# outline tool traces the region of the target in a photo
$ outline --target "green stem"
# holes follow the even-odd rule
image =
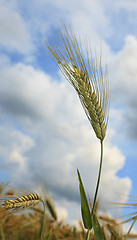
[[[0,223],[0,238],[1,240],[5,240],[5,235],[3,229],[3,227]]]
[[[101,152],[100,163],[98,177],[96,188],[94,199],[93,204],[91,215],[92,217],[93,215],[96,203],[97,196],[99,188],[101,173],[103,158],[103,141],[100,141],[101,145]]]
[[[86,240],[89,240],[90,232],[90,230],[88,229],[86,237]]]
[[[129,229],[125,238],[125,240],[127,240],[130,232],[131,232],[131,230],[133,227],[137,219],[137,216],[132,223]]]
[[[45,211],[46,207],[45,206],[45,202],[43,201],[44,210],[43,215],[42,229],[41,234],[41,238],[40,239],[42,240],[44,238],[45,226]]]

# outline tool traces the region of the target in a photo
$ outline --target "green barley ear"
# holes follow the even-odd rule
[[[67,26],[63,24],[61,30],[59,27],[56,39],[52,39],[49,43],[46,43],[48,49],[51,54],[53,59],[57,64],[67,79],[75,89],[79,97],[86,114],[94,130],[96,135],[101,141],[105,138],[108,120],[109,101],[110,97],[109,92],[109,84],[107,72],[107,66],[103,70],[101,59],[97,60],[97,57],[93,58],[90,47],[86,42],[84,48],[82,48],[81,43],[77,40],[76,36],[71,27],[70,27],[68,32]]]
[[[56,222],[57,220],[57,213],[55,207],[51,198],[49,197],[47,197],[46,200],[46,205],[51,215]]]

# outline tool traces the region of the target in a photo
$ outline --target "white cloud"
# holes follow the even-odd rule
[[[2,44],[5,44],[8,49],[10,48],[10,44],[15,50],[26,51],[31,50],[34,46],[34,41],[37,47],[42,45],[44,39],[46,39],[51,34],[50,29],[56,28],[61,23],[60,18],[66,23],[71,23],[78,35],[86,36],[90,39],[92,44],[92,48],[98,50],[98,45],[99,47],[101,42],[103,47],[103,52],[105,53],[105,57],[112,54],[109,46],[104,39],[110,35],[112,31],[112,27],[110,27],[108,16],[105,14],[105,10],[104,5],[101,1],[78,1],[53,1],[55,2],[47,1],[29,1],[17,2],[14,4],[16,8],[10,5],[2,3],[3,13],[1,17],[8,15],[5,20],[6,25],[2,27],[4,32],[3,37],[1,40]],[[13,27],[9,31],[9,27],[12,23]],[[10,15],[12,15],[12,21],[10,21]],[[19,14],[19,10],[23,15]],[[14,21],[18,23],[14,24]],[[11,39],[9,43],[9,38]]]
[[[0,57],[0,67],[4,67],[4,66],[9,64],[10,62],[10,61],[9,57],[5,54],[2,54],[1,52]]]
[[[7,115],[7,125],[10,121],[11,128],[7,128],[7,132],[4,133],[5,139],[5,153],[2,157],[4,165],[9,173],[13,181],[23,185],[25,178],[27,183],[33,182],[40,183],[44,185],[48,185],[49,189],[53,192],[57,199],[65,199],[71,203],[75,202],[79,202],[79,195],[77,174],[75,169],[79,168],[87,191],[93,197],[98,171],[100,151],[100,146],[81,106],[79,100],[71,86],[65,81],[57,82],[41,71],[35,69],[31,66],[27,66],[19,63],[12,65],[7,65],[7,67],[0,69],[0,77],[2,80],[0,83],[0,100],[1,118],[4,119]],[[126,195],[130,190],[131,184],[129,179],[119,178],[116,175],[118,170],[124,166],[125,158],[118,148],[111,145],[111,138],[108,131],[108,140],[105,144],[104,166],[103,168],[104,176],[102,180],[101,192],[105,192],[107,188],[108,194],[105,194],[104,199],[108,199],[115,195],[116,190]],[[21,127],[20,137],[18,131],[13,134],[16,128],[17,122]],[[11,171],[8,168],[8,164],[12,165]],[[18,171],[17,175],[13,174]],[[11,143],[13,147],[10,149]],[[109,195],[110,190],[112,194]]]
[[[121,0],[119,1],[115,1],[116,3],[117,8],[120,9],[126,9],[128,11],[132,11],[132,13],[137,11],[137,2],[133,0],[129,1],[130,0],[123,0],[125,1]]]
[[[20,177],[20,173],[27,170],[26,167],[27,155],[27,151],[31,149],[32,148],[34,144],[32,139],[30,137],[16,129],[10,124],[6,123],[4,123],[0,125],[0,134],[2,137],[0,140],[0,152],[1,166],[4,172],[9,175],[9,179],[12,178],[10,179],[14,178],[15,179]]]
[[[77,113],[79,118],[81,116],[82,108],[78,109],[79,103],[78,98],[73,99],[73,93],[69,91],[71,87],[70,87],[68,83],[64,83],[62,82],[58,83],[50,78],[51,77],[40,71],[35,69],[31,66],[19,63],[14,65],[6,65],[6,67],[1,68],[0,73],[1,80],[0,84],[1,86],[0,90],[0,94],[1,108],[0,106],[1,113],[5,112],[6,114],[10,114],[18,119],[25,122],[31,127],[30,124],[31,121],[40,121],[44,119],[51,122],[56,120],[59,125],[61,119],[68,117],[68,121],[71,121],[71,113],[69,116],[69,111],[75,100],[76,103],[73,110],[74,114]],[[63,104],[64,100],[66,103],[66,105]],[[59,116],[58,112],[62,112]]]
[[[125,44],[121,50],[116,55],[111,62],[110,67],[110,77],[112,85],[112,104],[118,105],[121,113],[119,115],[117,110],[117,114],[114,116],[118,119],[120,116],[121,120],[119,123],[124,123],[122,127],[125,132],[128,133],[128,137],[130,137],[133,139],[137,139],[137,130],[136,126],[137,114],[137,103],[136,99],[137,87],[137,69],[136,65],[137,53],[137,39],[133,36],[127,36],[125,40]]]
[[[110,197],[112,201],[116,201],[120,202],[122,200],[121,199],[125,202],[126,202],[128,197],[129,189],[131,189],[131,182],[128,177],[121,178],[117,176],[117,172],[123,168],[125,163],[125,157],[119,149],[115,146],[111,147],[110,142],[107,142],[105,146],[104,161],[103,166],[102,176],[101,193],[101,197],[109,201]],[[124,188],[124,194],[121,194],[121,191],[122,193]],[[118,201],[117,198],[117,194],[118,196]],[[113,192],[112,190],[113,188]]]
[[[137,39],[133,36],[127,36],[125,40],[125,44],[123,48],[123,49],[116,54],[112,63],[113,64],[112,67],[111,72],[113,68],[112,76],[110,76],[114,79],[115,77],[115,80],[112,81],[112,84],[117,84],[122,94],[125,95],[123,92],[126,90],[128,96],[131,95],[131,97],[133,96],[134,99],[135,95],[132,95],[135,94],[137,86],[137,79],[136,81],[137,73],[136,63],[137,53]],[[134,86],[133,88],[130,86]],[[127,100],[129,99],[127,98],[126,98]],[[132,94],[131,93],[132,90]]]
[[[64,221],[63,222],[67,220],[68,215],[67,211],[65,207],[58,206],[57,209],[57,214],[59,223],[60,221]]]
[[[19,12],[16,8],[15,10],[15,5],[11,4],[10,2],[8,3],[5,1],[1,1],[0,6],[0,49],[3,49],[7,51],[7,50],[13,52],[13,51],[17,51],[17,53],[26,54],[30,53],[34,50],[34,46],[29,32],[29,29],[26,22],[24,20],[19,13]]]

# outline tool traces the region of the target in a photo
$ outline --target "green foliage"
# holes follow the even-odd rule
[[[92,228],[91,213],[89,207],[88,201],[86,196],[83,184],[81,178],[78,168],[77,170],[79,182],[79,186],[81,199],[81,209],[82,217],[84,225],[85,228],[89,230],[89,229],[93,229]]]
[[[50,237],[52,232],[52,228],[49,233],[47,235],[45,239],[46,240],[48,240]]]
[[[81,210],[83,222],[85,228],[89,230],[91,230],[93,226],[93,228],[96,239],[97,240],[106,240],[106,239],[103,232],[96,215],[93,211],[93,216],[91,219],[91,214],[88,202],[84,188],[80,174],[78,168],[77,170],[79,182],[79,186],[81,199]],[[88,234],[89,236],[89,231]]]
[[[98,219],[95,213],[93,214],[92,223],[94,232],[96,239],[97,240],[106,240],[106,239],[103,232],[98,220]]]

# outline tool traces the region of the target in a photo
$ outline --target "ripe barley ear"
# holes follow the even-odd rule
[[[32,207],[37,205],[40,202],[42,202],[42,198],[37,194],[33,193],[29,193],[31,194],[23,195],[23,196],[11,199],[7,199],[7,198],[3,201],[2,206],[3,204],[3,208],[6,212],[7,211],[11,212],[15,210],[19,210]]]
[[[28,189],[22,188],[26,190],[24,191],[20,191],[20,189],[13,187],[9,186],[13,189],[17,191],[16,192],[10,191],[6,192],[8,193],[6,194],[3,193],[0,197],[0,200],[2,208],[2,214],[3,212],[6,216],[6,213],[15,213],[26,209],[31,208],[35,206],[41,202],[42,203],[44,208],[43,215],[43,221],[42,226],[41,237],[40,239],[42,240],[44,236],[45,228],[45,203],[41,197],[41,196],[36,193],[28,193]]]

